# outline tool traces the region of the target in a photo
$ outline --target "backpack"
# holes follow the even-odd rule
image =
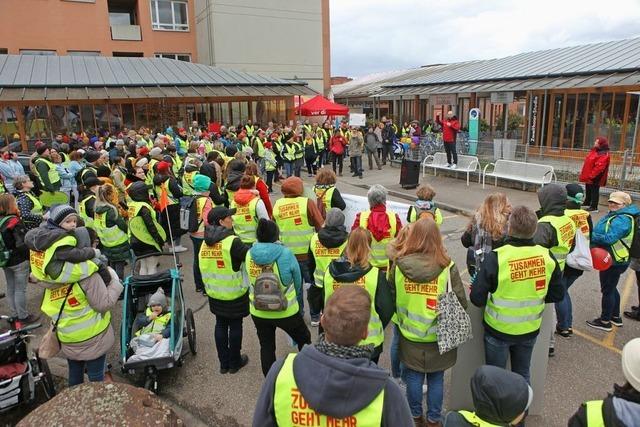
[[[258,276],[254,285],[254,305],[256,309],[264,311],[284,311],[287,307],[287,302],[282,288],[280,279],[273,269],[273,264],[260,266],[262,271]]]
[[[199,216],[197,210],[197,205],[196,200],[201,196],[183,196],[180,200],[180,228],[185,231],[190,232],[196,232],[203,220]]]
[[[633,235],[631,244],[627,248],[629,252],[629,257],[632,258],[636,258],[636,259],[640,258],[640,215],[633,215],[625,214],[632,217],[634,234]],[[620,242],[625,246],[626,246],[622,240]]]
[[[6,267],[11,257],[12,251],[11,249],[8,249],[5,243],[1,232],[5,231],[6,227],[6,223],[11,219],[17,217],[14,215],[8,215],[0,220],[0,267]]]

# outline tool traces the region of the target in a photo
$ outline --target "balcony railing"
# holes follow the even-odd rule
[[[112,40],[133,41],[142,41],[140,26],[136,25],[111,25],[111,36]]]

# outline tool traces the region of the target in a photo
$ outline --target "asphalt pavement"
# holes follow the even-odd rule
[[[251,318],[244,320],[243,350],[250,358],[249,364],[236,374],[219,374],[217,356],[213,338],[214,317],[210,312],[206,298],[195,292],[192,270],[193,254],[189,239],[183,236],[183,245],[188,247],[189,251],[179,255],[184,277],[183,289],[187,306],[194,310],[197,335],[198,355],[186,354],[183,366],[161,372],[159,379],[160,396],[170,402],[190,426],[201,425],[230,427],[251,425],[254,406],[263,381],[259,360],[259,344]],[[545,408],[543,417],[528,417],[527,426],[563,426],[583,401],[605,397],[612,389],[613,383],[623,381],[620,365],[621,347],[629,340],[640,335],[640,323],[625,319],[624,327],[616,328],[610,334],[587,328],[585,321],[598,316],[600,304],[599,282],[596,272],[586,272],[571,288],[574,316],[574,336],[570,338],[557,337],[556,356],[550,360],[545,390]],[[496,190],[506,192],[513,204],[525,204],[535,209],[538,205],[535,192],[527,192],[517,189],[488,186],[484,191],[476,181],[467,186],[465,181],[447,177],[426,175],[422,180],[435,186],[437,193],[436,200],[444,211],[444,222],[441,229],[447,249],[463,273],[463,281],[469,281],[465,263],[465,250],[460,243],[460,237],[469,220],[468,216],[479,204],[486,195]],[[364,196],[369,185],[376,183],[384,184],[390,191],[390,201],[407,202],[413,198],[414,190],[404,189],[398,184],[399,168],[386,166],[382,171],[365,171],[364,179],[341,177],[338,186],[342,193]],[[627,271],[619,284],[623,310],[637,302],[635,276]],[[120,374],[119,348],[117,344],[110,353],[108,359],[113,366],[115,381],[126,381],[141,385],[141,379]],[[277,338],[277,355],[281,357],[296,349],[289,346],[286,335],[279,330]],[[28,292],[28,307],[33,312],[38,312],[42,293],[31,287]],[[51,361],[54,374],[66,377],[66,363],[58,358]],[[119,329],[121,316],[121,302],[113,312],[114,326]],[[384,350],[379,365],[388,369],[390,365],[389,352]],[[447,388],[451,373],[447,373],[445,387],[445,410],[449,396]],[[0,313],[8,311],[6,301],[0,300]],[[386,329],[386,342],[390,342],[391,328]],[[311,328],[313,341],[317,338],[317,328]],[[313,180],[304,174],[303,178],[310,186]],[[277,200],[279,189],[276,185],[273,200]]]

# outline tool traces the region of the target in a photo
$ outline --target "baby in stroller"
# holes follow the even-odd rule
[[[170,328],[171,312],[168,311],[167,299],[163,290],[160,286],[155,293],[150,296],[145,313],[139,314],[134,321],[132,331],[134,336],[131,340],[130,347],[136,354],[129,359],[135,358],[141,360],[144,358],[158,357],[164,355],[166,346],[166,351],[168,354],[168,339],[170,336]]]

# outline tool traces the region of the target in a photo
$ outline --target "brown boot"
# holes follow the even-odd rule
[[[427,426],[427,422],[424,416],[419,416],[417,417],[413,417],[415,427],[425,427]]]
[[[425,426],[428,427],[442,427],[442,423],[440,422],[433,422],[426,420],[425,422]]]

